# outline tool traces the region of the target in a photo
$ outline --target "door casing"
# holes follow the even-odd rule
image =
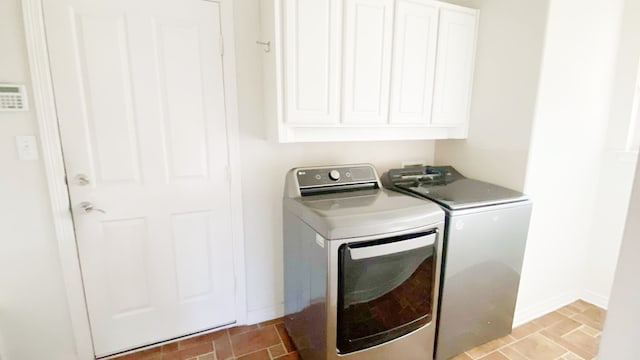
[[[22,0],[23,17],[33,93],[33,102],[38,125],[41,150],[47,180],[56,238],[76,350],[77,359],[91,359],[95,357],[84,292],[72,215],[70,208],[69,196],[57,118],[43,15],[42,0]],[[232,0],[200,0],[219,2],[221,10],[221,23],[224,40],[223,66],[228,147],[231,179],[230,184],[234,269],[235,284],[236,324],[246,324],[247,318],[244,243],[242,212],[241,181],[237,101]]]

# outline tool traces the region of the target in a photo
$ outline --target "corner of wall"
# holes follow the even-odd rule
[[[516,308],[513,323],[513,329],[532,320],[540,317],[571,303],[579,299],[578,293],[575,291],[568,291],[554,297],[529,306],[523,309]]]

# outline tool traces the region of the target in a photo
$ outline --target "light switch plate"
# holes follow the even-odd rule
[[[36,137],[31,135],[29,136],[16,136],[16,144],[18,156],[18,160],[25,160],[29,161],[34,160],[38,160],[39,157],[38,152]]]

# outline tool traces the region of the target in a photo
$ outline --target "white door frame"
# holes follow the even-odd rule
[[[33,93],[33,102],[37,119],[43,160],[46,174],[60,261],[62,270],[72,328],[78,359],[95,359],[84,291],[67,185],[53,90],[52,79],[45,33],[42,0],[22,0],[23,15]],[[247,319],[244,239],[243,230],[240,162],[236,80],[232,0],[201,0],[219,2],[221,9],[221,22],[224,44],[223,68],[228,147],[229,152],[232,228],[234,265],[236,312],[236,324],[245,324]]]

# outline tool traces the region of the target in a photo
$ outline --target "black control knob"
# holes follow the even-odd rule
[[[339,171],[335,170],[331,170],[329,173],[329,178],[332,180],[337,181],[339,180],[341,175]]]

